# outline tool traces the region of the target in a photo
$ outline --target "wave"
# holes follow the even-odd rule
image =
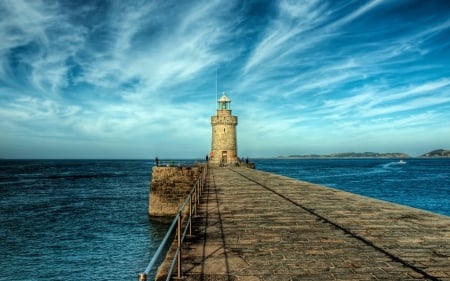
[[[400,171],[404,167],[407,162],[402,162],[395,161],[387,163],[380,164],[370,167],[356,167],[353,169],[342,169],[338,172],[335,171],[330,173],[326,172],[318,172],[312,175],[305,175],[298,173],[293,173],[289,175],[296,178],[300,178],[302,177],[306,180],[313,181],[317,179],[338,178],[344,178],[355,177],[368,176],[386,173],[389,173],[393,171]]]

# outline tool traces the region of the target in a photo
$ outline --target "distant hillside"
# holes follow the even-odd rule
[[[450,150],[438,149],[424,154],[419,157],[450,157]]]
[[[339,153],[320,155],[316,154],[302,155],[289,155],[287,158],[408,158],[411,157],[407,154],[403,153],[388,153],[366,152],[348,152],[346,153]],[[284,157],[281,158],[286,158]]]

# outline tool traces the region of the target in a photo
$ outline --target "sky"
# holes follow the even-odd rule
[[[450,1],[412,1],[402,0],[380,1],[300,1],[235,1],[229,0],[169,1],[79,1],[1,0],[0,8],[0,158],[82,158],[123,159],[204,158],[211,149],[211,116],[216,114],[216,99],[223,91],[231,100],[232,114],[238,116],[237,139],[239,157],[270,157],[298,154],[324,154],[342,152],[404,152],[414,157],[438,148],[450,149]]]

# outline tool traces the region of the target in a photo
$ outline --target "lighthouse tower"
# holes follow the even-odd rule
[[[223,93],[222,97],[218,101],[217,116],[211,116],[212,134],[212,143],[210,157],[210,165],[224,166],[239,162],[238,161],[237,154],[236,127],[238,121],[237,116],[231,116],[231,100]]]

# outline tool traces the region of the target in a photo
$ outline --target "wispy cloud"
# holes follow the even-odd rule
[[[367,13],[371,10],[375,8],[383,2],[382,0],[373,0],[366,3],[363,3],[363,5],[350,13],[345,15],[341,18],[336,21],[329,26],[327,27],[331,29],[339,28],[346,24],[348,24]]]
[[[279,1],[277,18],[267,26],[262,39],[254,49],[243,69],[245,75],[251,70],[256,68],[265,69],[269,68],[275,62],[296,47],[297,40],[301,37],[304,37],[304,41],[308,41],[306,32],[312,30],[324,20],[321,16],[324,9],[320,1],[308,1],[302,5],[296,5],[288,1]]]

